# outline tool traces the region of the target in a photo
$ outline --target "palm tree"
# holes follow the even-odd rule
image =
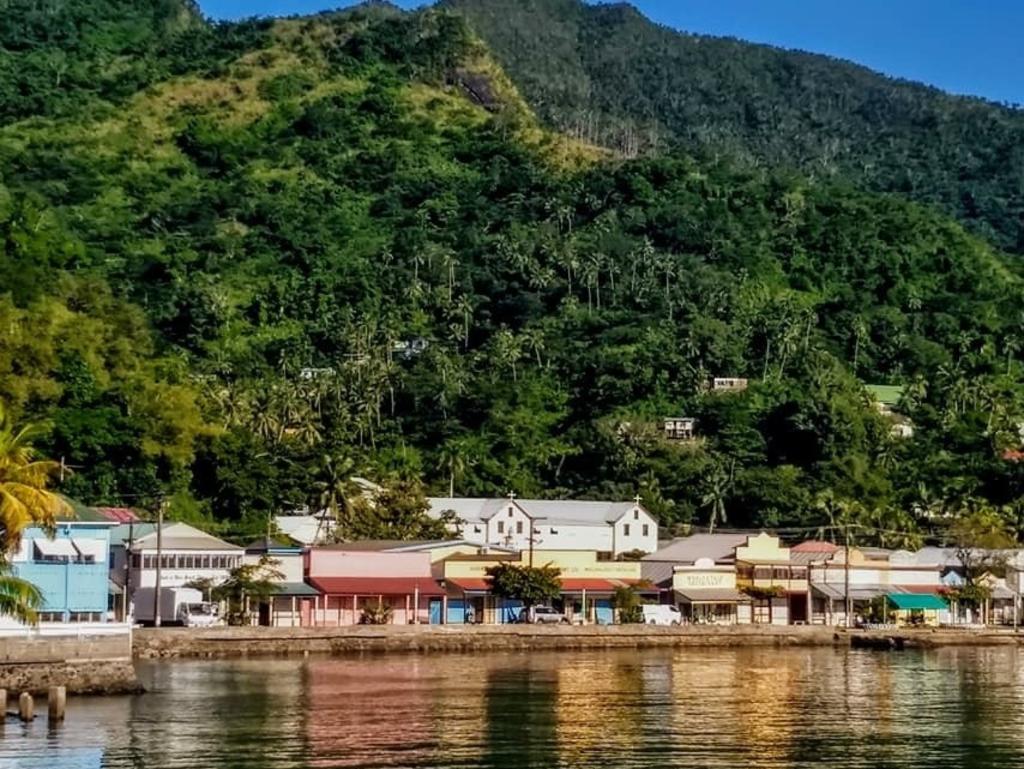
[[[730,461],[727,467],[724,463],[718,463],[708,480],[706,490],[701,500],[702,504],[709,507],[709,533],[713,533],[715,527],[718,522],[723,523],[727,522],[726,503],[733,481],[734,467],[734,461]]]
[[[353,508],[355,490],[351,478],[355,470],[355,464],[351,457],[343,455],[334,456],[325,455],[321,461],[317,477],[313,484],[315,495],[314,503],[318,509],[318,514],[335,522],[335,536],[344,537],[352,522]]]
[[[31,442],[40,435],[42,427],[29,423],[18,428],[0,403],[0,561],[19,545],[22,531],[30,525],[38,525],[52,530],[58,515],[70,512],[70,508],[62,498],[47,489],[49,483],[60,471],[60,465],[52,461],[38,459]]]
[[[463,439],[454,439],[446,442],[441,449],[439,458],[441,468],[447,473],[449,480],[449,497],[455,497],[455,485],[456,479],[464,474],[467,469],[474,463],[468,452],[468,442]]]
[[[0,560],[0,617],[6,616],[28,625],[35,625],[38,621],[38,611],[43,605],[43,596],[36,586],[11,574],[9,565]]]

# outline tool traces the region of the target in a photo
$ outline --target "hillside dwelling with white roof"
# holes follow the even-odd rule
[[[428,515],[436,519],[452,516],[456,522],[449,525],[452,533],[468,542],[481,546],[505,548],[518,551],[531,549],[591,551],[611,557],[634,551],[649,553],[658,549],[658,523],[636,500],[627,502],[519,499],[509,498],[429,498]]]

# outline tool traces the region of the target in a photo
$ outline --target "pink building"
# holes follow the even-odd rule
[[[430,622],[432,601],[436,605],[434,615],[443,616],[442,605],[445,601],[445,592],[431,574],[431,558],[429,552],[365,552],[325,547],[311,549],[306,554],[305,579],[323,594],[314,608],[313,625],[328,626],[359,624],[364,611],[384,607],[391,608],[391,624],[413,624]]]

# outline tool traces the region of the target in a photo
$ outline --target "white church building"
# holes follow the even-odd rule
[[[658,549],[658,524],[637,500],[627,502],[519,499],[511,495],[505,498],[429,498],[428,515],[436,519],[448,517],[454,520],[449,529],[459,538],[476,545],[507,548],[520,551],[531,549],[577,551],[592,551],[612,557],[635,550],[650,554]]]

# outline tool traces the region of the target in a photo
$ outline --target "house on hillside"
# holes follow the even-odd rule
[[[116,593],[120,589],[111,585],[109,579],[110,538],[114,523],[90,508],[74,505],[74,514],[60,518],[52,534],[32,525],[23,531],[19,548],[9,559],[13,574],[32,583],[41,591],[44,603],[39,615],[40,623],[79,623],[107,621],[112,589]]]
[[[637,500],[629,502],[519,499],[511,497],[503,498],[430,498],[427,514],[438,520],[455,518],[450,527],[453,535],[474,545],[522,551],[530,549],[592,551],[607,559],[635,551],[647,553],[657,550],[658,524]]]
[[[893,385],[864,385],[874,404],[879,413],[889,421],[891,425],[890,431],[893,436],[899,438],[911,438],[914,434],[914,425],[910,419],[897,411],[899,405],[903,397],[905,387]]]
[[[748,379],[735,377],[714,377],[711,383],[711,390],[714,392],[741,392],[746,390],[748,386]]]
[[[695,438],[695,418],[687,417],[671,417],[663,419],[663,427],[665,438],[671,441],[693,441]]]

